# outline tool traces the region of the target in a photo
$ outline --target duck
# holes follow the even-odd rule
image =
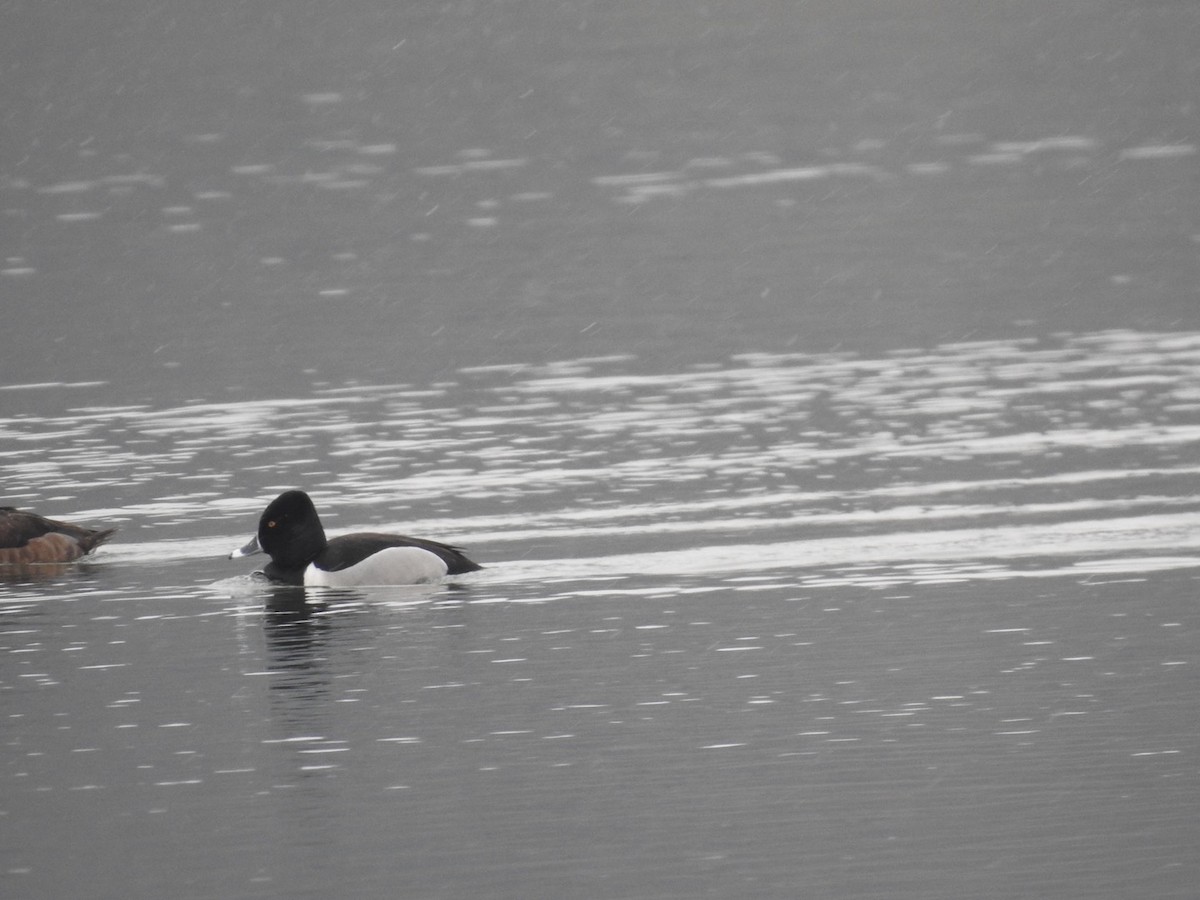
[[[465,556],[460,548],[428,539],[386,533],[362,532],[327,538],[316,508],[308,494],[301,490],[287,490],[271,501],[260,516],[256,535],[246,544],[230,553],[230,559],[265,553],[271,560],[261,572],[271,581],[282,584],[323,587],[342,587],[425,584],[436,583],[448,575],[460,575],[484,568]]]
[[[79,559],[106,541],[116,532],[117,528],[95,529],[47,518],[35,513],[6,506],[0,508],[0,565],[20,566],[65,563]]]

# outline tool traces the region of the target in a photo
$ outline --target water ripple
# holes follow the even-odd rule
[[[549,567],[562,576],[599,577],[778,570],[792,576],[886,584],[922,578],[1012,578],[1033,570],[1086,575],[1094,565],[1115,565],[1124,573],[1194,565],[1200,549],[1200,501],[1193,489],[1200,458],[1200,335],[1117,331],[1024,340],[959,343],[871,358],[845,354],[748,354],[685,372],[647,372],[630,356],[568,361],[551,365],[463,369],[456,380],[435,385],[324,385],[298,397],[227,402],[198,401],[173,408],[86,406],[87,384],[45,387],[33,394],[60,410],[0,417],[0,463],[11,504],[71,506],[76,516],[153,526],[157,541],[130,544],[131,528],[104,552],[114,559],[206,554],[249,531],[264,500],[281,487],[305,485],[328,512],[330,531],[369,526],[441,535],[483,551],[490,581],[543,577]],[[905,564],[951,567],[916,572]]]

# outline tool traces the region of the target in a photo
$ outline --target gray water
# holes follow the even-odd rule
[[[4,897],[1192,897],[1200,880],[1196,583],[1200,572],[1200,206],[1195,99],[1200,14],[1190,4],[678,3],[149,4],[8,4],[2,34],[6,101],[0,155],[0,500],[62,518],[120,526],[117,537],[83,564],[0,573],[0,890]],[[487,568],[442,586],[306,593],[266,586],[226,553],[249,537],[263,504],[288,486],[311,491],[330,531],[397,530],[459,543]]]

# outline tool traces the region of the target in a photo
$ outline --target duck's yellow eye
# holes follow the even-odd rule
[[[267,527],[270,528],[275,528],[277,523],[273,520],[267,522]]]

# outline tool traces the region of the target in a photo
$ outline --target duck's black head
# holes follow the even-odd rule
[[[275,564],[285,569],[303,569],[326,547],[326,536],[315,508],[309,496],[301,490],[290,490],[281,494],[268,505],[260,518],[257,535],[259,547],[270,556]]]

